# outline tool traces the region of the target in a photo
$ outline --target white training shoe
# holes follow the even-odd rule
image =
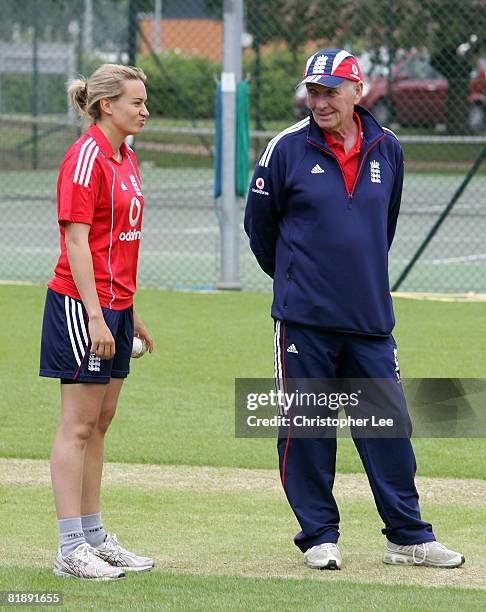
[[[336,544],[332,543],[323,543],[312,547],[305,552],[304,555],[305,564],[311,568],[325,570],[323,569],[333,570],[341,569],[342,559],[341,554]]]
[[[465,557],[460,553],[448,549],[444,546],[436,541],[429,542],[413,545],[397,545],[387,540],[383,558],[383,562],[388,564],[405,565],[420,565],[439,568],[455,568],[461,566],[465,561]]]
[[[114,567],[123,568],[127,571],[139,571],[150,570],[154,567],[155,563],[153,558],[139,556],[127,550],[120,545],[115,534],[110,535],[108,534],[104,542],[95,549],[96,553],[105,561]]]
[[[55,558],[53,571],[54,575],[64,577],[75,577],[94,580],[111,580],[121,578],[125,575],[122,569],[114,567],[102,560],[95,550],[88,543],[83,543],[76,548],[69,556],[63,558],[60,548]]]

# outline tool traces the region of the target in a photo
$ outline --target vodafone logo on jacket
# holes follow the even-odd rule
[[[255,182],[256,188],[252,188],[252,192],[255,193],[262,195],[268,196],[269,192],[268,191],[264,191],[265,182],[263,178],[262,177],[258,177]]]

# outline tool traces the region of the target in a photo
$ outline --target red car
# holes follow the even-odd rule
[[[395,119],[400,125],[428,126],[446,123],[447,109],[448,83],[444,76],[431,66],[429,55],[414,52],[392,69],[391,95],[395,111]],[[477,68],[471,75],[468,94],[470,127],[474,131],[486,130],[486,59],[480,59],[477,64]],[[371,111],[379,122],[386,125],[389,120],[389,110],[386,99],[387,91],[387,77],[381,75],[365,79],[364,95],[360,103]]]

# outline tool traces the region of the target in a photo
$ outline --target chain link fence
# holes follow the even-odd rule
[[[174,288],[216,288],[220,273],[220,199],[214,198],[215,94],[221,71],[223,39],[223,0],[62,0],[3,0],[0,33],[0,203],[3,219],[0,266],[0,279],[45,283],[52,273],[59,252],[55,197],[57,169],[67,147],[84,131],[66,106],[65,81],[76,73],[89,74],[103,62],[135,63],[146,71],[151,120],[134,144],[141,167],[146,202],[138,285]],[[318,48],[341,46],[358,55],[365,77],[364,105],[399,136],[405,152],[406,174],[401,214],[390,258],[391,281],[395,289],[425,292],[486,292],[486,176],[484,160],[486,148],[486,14],[483,0],[339,0],[246,0],[242,35],[243,77],[250,85],[250,167],[268,139],[306,114],[305,95],[294,89],[308,56]],[[240,257],[242,288],[253,290],[268,290],[271,285],[252,258],[241,226]],[[245,202],[238,200],[242,215]]]

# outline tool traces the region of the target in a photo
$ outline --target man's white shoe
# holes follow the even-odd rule
[[[125,575],[122,569],[113,566],[103,561],[93,548],[88,543],[83,543],[76,548],[70,555],[64,557],[59,549],[55,558],[53,571],[54,575],[62,577],[76,577],[84,579],[99,580],[111,580],[121,578]]]
[[[332,543],[323,543],[312,547],[304,553],[304,557],[305,563],[309,568],[320,569],[336,570],[341,568],[342,560],[341,554],[336,544]]]
[[[387,540],[384,553],[383,562],[388,564],[405,565],[420,565],[439,568],[455,568],[461,566],[465,561],[465,557],[460,553],[448,549],[444,546],[436,541],[423,543],[414,545],[397,545]]]
[[[139,556],[127,550],[120,545],[115,534],[107,535],[105,541],[95,549],[96,553],[105,561],[111,565],[119,568],[123,568],[127,571],[139,571],[150,570],[154,567],[155,563],[153,558]]]

